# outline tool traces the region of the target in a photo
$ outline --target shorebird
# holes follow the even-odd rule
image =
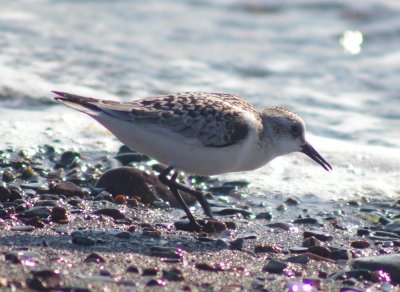
[[[202,193],[186,185],[176,181],[179,170],[198,175],[213,175],[232,172],[253,170],[262,166],[279,156],[294,152],[302,152],[318,163],[328,172],[333,167],[306,141],[306,125],[300,116],[282,106],[258,110],[239,96],[230,94],[189,92],[158,96],[127,102],[121,102],[91,98],[57,91],[52,91],[57,95],[56,100],[89,115],[109,130],[126,146],[149,156],[168,166],[159,176],[160,181],[168,186],[185,211],[193,230],[200,230],[201,226],[183,200],[179,191],[184,191],[194,196],[200,204],[207,216],[212,217],[212,213],[208,204]]]

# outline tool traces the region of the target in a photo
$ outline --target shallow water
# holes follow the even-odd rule
[[[400,103],[399,99],[400,45],[400,4],[396,0],[342,1],[233,1],[78,1],[23,0],[19,1],[1,1],[0,18],[0,129],[2,147],[32,147],[45,143],[54,143],[66,148],[117,150],[118,144],[105,130],[83,115],[52,103],[50,90],[58,90],[99,97],[127,100],[158,94],[185,91],[213,91],[235,93],[245,97],[258,107],[287,106],[303,116],[308,126],[311,142],[332,165],[335,171],[329,173],[299,154],[281,158],[254,172],[226,175],[230,179],[246,178],[252,182],[256,193],[262,195],[291,195],[304,199],[370,196],[375,197],[398,196],[400,192],[398,181],[400,173]]]

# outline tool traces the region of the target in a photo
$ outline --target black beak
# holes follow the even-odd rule
[[[305,154],[322,166],[325,170],[329,171],[333,169],[332,168],[330,164],[308,143],[306,143],[302,148],[301,152]]]

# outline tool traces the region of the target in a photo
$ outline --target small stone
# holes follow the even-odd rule
[[[147,269],[143,269],[142,275],[145,276],[156,276],[160,270],[157,268],[145,268]]]
[[[55,290],[61,287],[61,276],[57,269],[56,271],[50,270],[42,270],[40,271],[33,271],[31,272],[33,277],[27,280],[27,283],[28,287],[32,289],[41,291],[46,290],[46,291],[51,290]]]
[[[289,250],[291,253],[298,254],[304,253],[308,252],[308,248],[306,247],[302,247],[297,246],[289,248]]]
[[[224,221],[225,226],[226,224],[227,229],[235,230],[236,228],[236,223],[233,221]]]
[[[256,215],[256,219],[259,219],[272,220],[273,216],[272,216],[271,212],[262,212]]]
[[[317,238],[319,240],[324,242],[329,241],[330,241],[334,238],[328,233],[322,232],[318,230],[308,230],[303,233],[304,238],[313,237]]]
[[[317,246],[320,245],[320,242],[316,237],[312,236],[310,237],[308,237],[303,240],[302,246],[305,247]]]
[[[360,236],[366,236],[370,235],[370,231],[366,229],[358,229],[357,231],[357,235]]]
[[[115,235],[117,238],[126,239],[130,238],[131,237],[131,233],[126,231],[121,231],[123,232],[120,232]]]
[[[308,252],[321,256],[321,257],[330,258],[331,254],[331,250],[329,248],[322,246],[312,246],[308,248]]]
[[[126,272],[131,273],[139,273],[139,271],[137,267],[135,266],[129,266],[126,270]]]
[[[309,262],[309,257],[306,255],[305,255],[299,254],[301,255],[292,256],[286,259],[286,261],[291,263],[306,264]]]
[[[365,257],[356,259],[352,262],[352,266],[357,269],[366,269],[372,271],[376,271],[381,270],[386,272],[390,274],[392,281],[399,284],[400,282],[400,254],[392,254],[388,255],[376,256],[369,257]]]
[[[106,191],[103,191],[101,192],[94,197],[94,201],[101,201],[103,200],[111,202],[113,201],[112,193],[111,195],[110,193]]]
[[[254,248],[254,252],[257,253],[278,253],[276,254],[282,253],[282,249],[280,247],[271,245],[256,245]]]
[[[123,195],[118,195],[114,198],[113,202],[116,204],[122,205],[127,204],[127,200],[125,196]]]
[[[285,231],[289,231],[291,226],[289,224],[282,222],[277,222],[273,223],[267,224],[268,227],[274,229],[281,229]]]
[[[38,217],[36,216],[37,217],[29,218],[28,218],[22,221],[26,224],[32,226],[36,228],[43,228],[45,225],[43,221]]]
[[[285,263],[275,259],[271,259],[271,261],[270,259],[266,265],[265,264],[262,270],[265,272],[273,273],[274,274],[280,274],[282,273],[284,269],[286,269],[288,265]]]
[[[125,214],[123,214],[120,210],[113,208],[102,208],[104,209],[100,209],[93,212],[93,214],[98,215],[102,215],[111,217],[114,219],[126,219]]]
[[[78,196],[79,197],[83,197],[84,195],[84,193],[80,187],[69,181],[61,181],[53,187],[52,191],[54,194],[63,195],[69,198],[70,197]]]
[[[40,207],[34,207],[26,211],[21,214],[21,217],[26,218],[34,218],[32,217],[47,218],[51,213],[51,209],[47,207],[43,206],[38,206]]]
[[[11,193],[9,189],[2,185],[0,185],[0,202],[5,202],[10,199],[11,195]]]
[[[351,247],[360,249],[364,249],[370,247],[370,243],[366,241],[361,240],[359,241],[352,241],[351,243]]]
[[[35,207],[37,206],[41,206],[54,207],[58,206],[58,202],[57,201],[49,200],[41,200],[37,201],[34,205]]]
[[[5,182],[11,182],[15,180],[15,178],[11,171],[6,170],[3,172],[2,179]]]
[[[153,256],[164,258],[174,259],[178,259],[181,260],[183,256],[184,252],[182,249],[169,247],[157,246],[153,246],[150,250],[150,255]]]
[[[230,249],[235,250],[242,250],[243,248],[244,242],[244,238],[238,238],[230,242]]]
[[[306,218],[299,218],[293,221],[293,223],[298,224],[318,224],[318,220],[314,218],[308,217],[304,217]]]
[[[58,223],[65,224],[68,222],[67,210],[65,208],[56,206],[58,207],[53,207],[51,213],[51,220]]]
[[[206,231],[208,233],[216,233],[221,232],[227,229],[225,223],[215,220],[207,220],[205,225],[204,227],[204,231]]]
[[[202,270],[208,271],[212,271],[216,272],[217,270],[215,266],[211,264],[207,263],[196,263],[195,266],[197,269]]]
[[[153,229],[144,229],[142,233],[143,236],[151,237],[156,238],[160,238],[161,236],[161,232],[159,230]]]
[[[167,285],[167,281],[164,279],[160,279],[156,280],[154,279],[147,282],[146,286],[150,286],[148,287],[155,286],[159,286],[163,287]]]
[[[172,268],[172,269],[168,271],[164,270],[163,269],[163,273],[162,277],[170,281],[181,281],[185,280],[185,278],[182,272],[182,271],[177,268]]]
[[[297,200],[293,198],[288,198],[285,202],[286,205],[290,206],[294,206],[299,205],[299,204],[298,200]]]
[[[72,237],[72,243],[78,245],[91,246],[95,244],[96,242],[91,238],[90,237],[77,235]]]
[[[94,252],[90,254],[85,258],[84,262],[87,263],[93,262],[96,263],[105,263],[106,261],[105,259],[98,254]]]
[[[9,229],[12,231],[26,232],[30,232],[36,229],[34,228],[36,227],[31,226],[14,226]]]
[[[221,215],[222,216],[239,214],[243,215],[243,217],[247,219],[254,218],[255,218],[255,215],[251,212],[243,209],[235,208],[225,208],[223,209],[217,210],[213,210],[213,213],[217,215]]]
[[[330,258],[334,260],[345,260],[345,261],[349,260],[350,256],[349,255],[349,251],[344,249],[336,249],[338,250],[333,249],[332,251],[331,249],[331,254]]]

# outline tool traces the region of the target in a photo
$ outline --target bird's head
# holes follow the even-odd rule
[[[332,168],[328,162],[306,141],[306,127],[302,118],[293,112],[285,108],[279,107],[274,108],[268,108],[263,110],[262,115],[265,135],[269,136],[268,140],[271,141],[271,145],[275,150],[277,156],[287,154],[293,152],[301,152],[305,154],[322,166],[327,171],[332,170]]]

